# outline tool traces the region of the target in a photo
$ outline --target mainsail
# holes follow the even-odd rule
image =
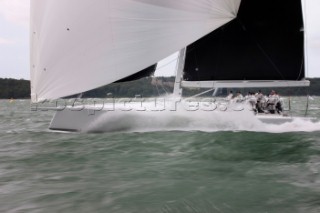
[[[301,0],[242,0],[239,10],[237,18],[190,45],[187,48],[184,80],[189,81],[250,81],[254,80],[265,81],[298,81],[305,78],[304,41],[304,31],[303,12]]]
[[[48,99],[54,99],[79,93],[123,79],[151,66],[172,53],[190,44],[232,20],[237,16],[240,0],[163,0],[159,1],[151,0],[31,0],[31,59],[30,63],[31,69],[31,91],[32,101],[36,102]]]

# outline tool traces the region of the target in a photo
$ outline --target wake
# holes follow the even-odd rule
[[[236,132],[239,131],[260,132],[273,133],[300,132],[309,132],[320,131],[320,121],[315,122],[301,118],[294,119],[293,121],[281,124],[267,124],[263,123],[254,116],[252,112],[248,111],[230,111],[226,112],[216,111],[211,112],[203,111],[141,111],[143,112],[135,111],[125,112],[112,112],[104,114],[89,125],[84,131],[87,132],[112,132],[116,131],[129,132],[144,132],[167,131],[196,131],[209,132],[232,131]]]

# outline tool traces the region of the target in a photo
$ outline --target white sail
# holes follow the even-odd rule
[[[132,0],[31,0],[31,91],[32,101],[36,102],[47,99],[53,99],[79,93],[108,84],[135,73],[157,62],[163,58],[195,41],[236,17],[241,0]]]

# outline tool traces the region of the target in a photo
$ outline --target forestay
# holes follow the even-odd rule
[[[111,83],[142,70],[174,52],[186,46],[202,37],[235,18],[240,4],[240,0],[163,0],[159,1],[149,0],[31,0],[31,79],[32,101],[36,102],[48,99],[54,99],[79,93]]]

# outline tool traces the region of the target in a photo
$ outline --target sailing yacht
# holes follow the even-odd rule
[[[305,36],[307,32],[305,21],[304,4],[301,0],[185,0],[163,0],[159,1],[147,0],[67,0],[63,1],[49,0],[31,0],[31,28],[30,32],[31,60],[31,94],[32,102],[37,103],[61,98],[77,94],[115,82],[124,82],[152,75],[155,71],[157,62],[177,51],[179,55],[174,92],[175,97],[181,97],[183,88],[243,88],[306,87],[311,84],[305,78],[307,64],[306,55],[308,54]],[[50,125],[51,130],[80,131],[110,111],[102,109],[93,113],[72,107],[57,111]],[[277,116],[262,116],[261,121],[280,123],[292,120],[292,118]]]

